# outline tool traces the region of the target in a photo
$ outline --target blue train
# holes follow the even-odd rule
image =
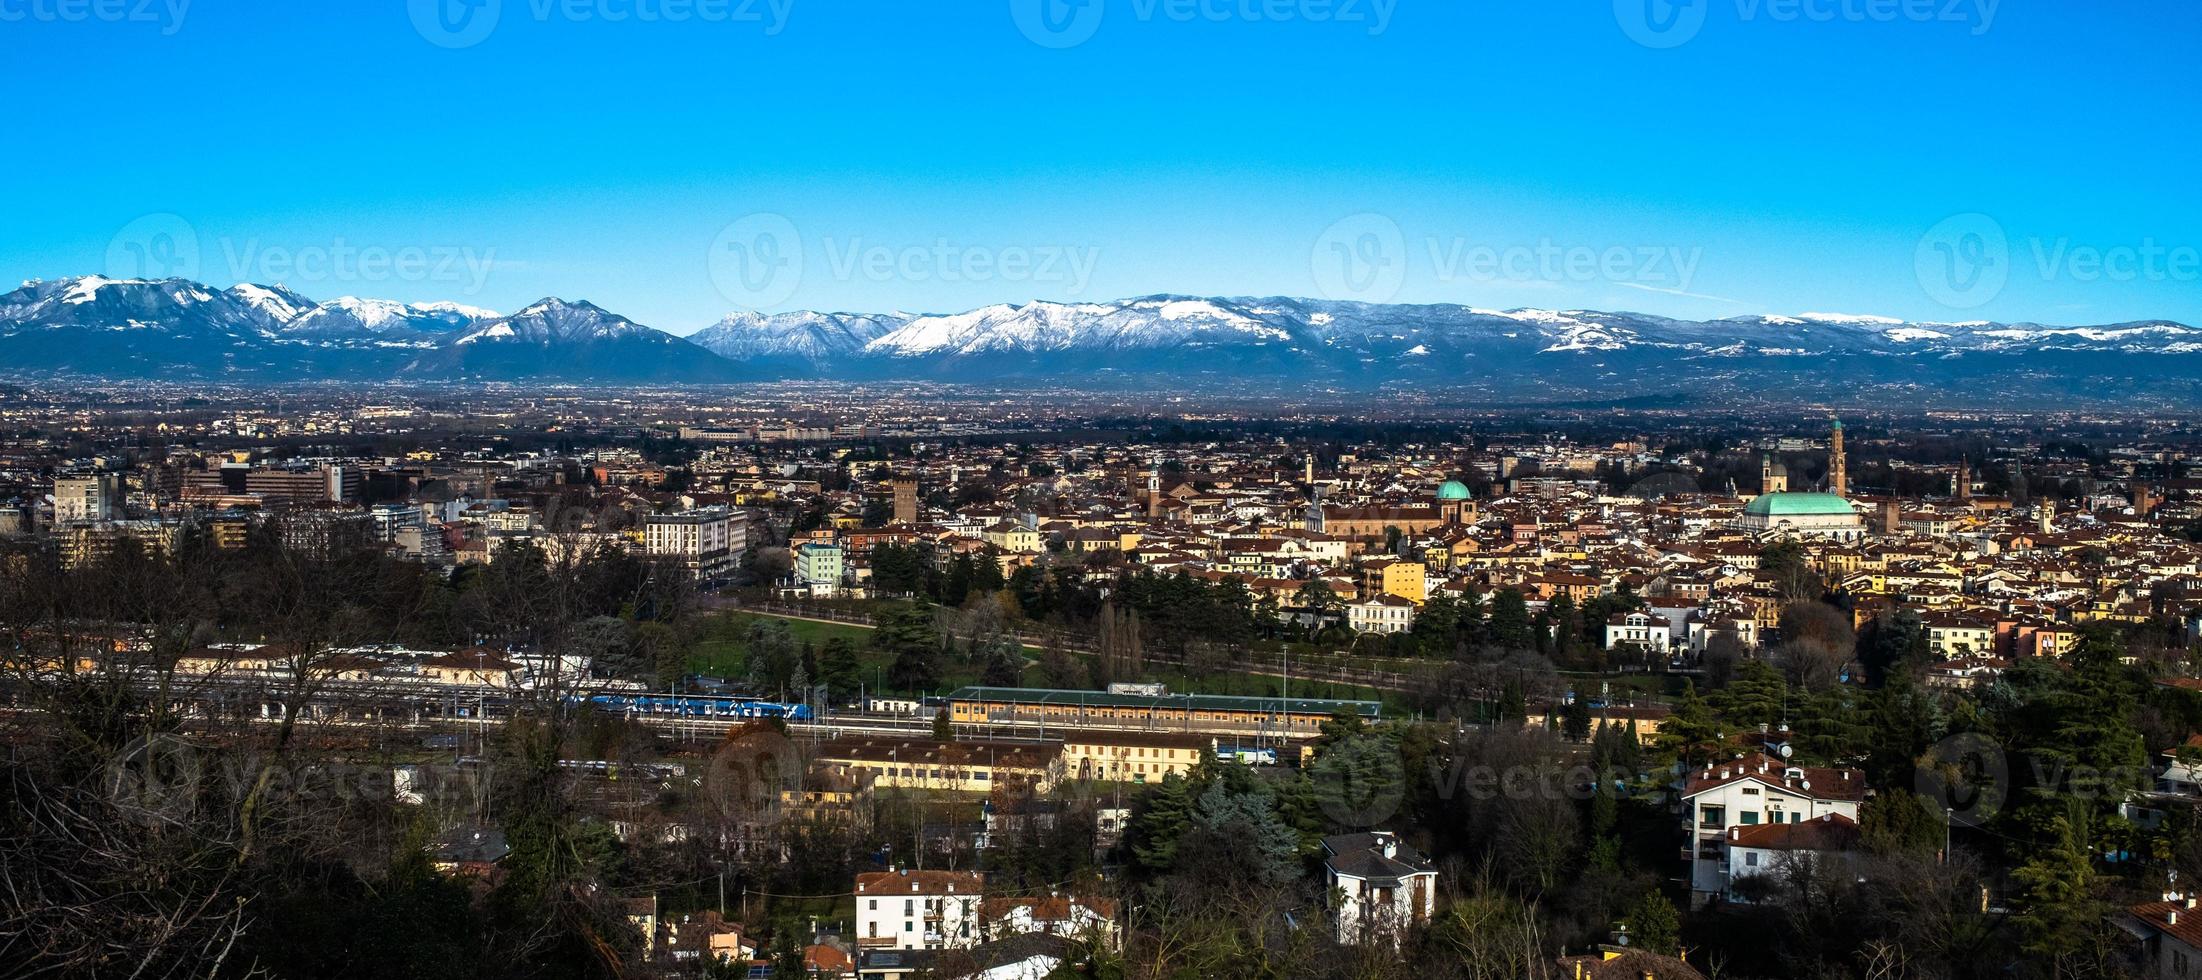
[[[777,718],[792,721],[810,721],[814,717],[810,706],[739,697],[700,695],[607,695],[589,697],[588,702],[606,711],[643,713],[653,715],[696,718],[750,719]]]

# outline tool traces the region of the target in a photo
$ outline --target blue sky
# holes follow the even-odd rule
[[[1319,296],[1716,316],[1827,311],[1939,320],[2109,321],[2157,316],[2202,323],[2202,87],[2194,83],[2202,5],[2166,0],[1533,0],[1138,0],[917,2],[802,0],[486,0],[466,19],[456,0],[297,3],[141,0],[0,0],[0,81],[19,110],[0,248],[0,278],[185,271],[211,283],[281,280],[315,298],[451,299],[508,311],[545,294],[584,299],[682,334],[738,307],[953,311],[996,302],[1117,298],[1158,292]]]

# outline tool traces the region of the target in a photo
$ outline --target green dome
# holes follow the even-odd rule
[[[1470,499],[1471,495],[1469,488],[1464,484],[1458,481],[1448,480],[1441,484],[1437,493],[1437,499],[1441,501],[1462,500]]]
[[[1857,512],[1845,498],[1831,493],[1807,492],[1783,492],[1759,495],[1745,507],[1745,515],[1765,517],[1794,516],[1854,516]]]

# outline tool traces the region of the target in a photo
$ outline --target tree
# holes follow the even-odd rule
[[[937,711],[932,720],[932,736],[935,741],[949,742],[954,740],[950,715],[948,709],[944,707]]]
[[[1002,687],[1022,687],[1025,662],[1023,647],[1013,638],[999,634],[978,642],[974,657],[982,667],[981,683],[987,686]]]
[[[2053,819],[2050,846],[2035,853],[2034,857],[2013,872],[2022,911],[2014,921],[2020,935],[2020,949],[2038,961],[2052,964],[2055,976],[2080,975],[2087,966],[2098,964],[2108,952],[2104,934],[2105,917],[2111,907],[2097,895],[2096,874],[2069,821],[2061,816]]]
[[[1679,915],[1675,906],[1660,892],[1654,890],[1648,892],[1627,910],[1626,919],[1635,947],[1663,955],[1674,955],[1677,951],[1680,927]]]
[[[1532,648],[1531,620],[1524,597],[1519,591],[1509,588],[1500,590],[1492,597],[1488,623],[1489,638],[1493,643],[1510,650],[1526,650]]]
[[[819,680],[824,684],[832,697],[845,700],[856,694],[862,686],[862,667],[855,644],[843,635],[827,639],[821,651]]]
[[[887,680],[894,689],[909,693],[919,693],[938,687],[942,676],[940,636],[935,622],[934,607],[927,603],[897,604],[881,614],[871,639],[873,647],[895,657],[887,672]]]
[[[1591,734],[1591,717],[1587,698],[1578,695],[1570,700],[1563,708],[1562,734],[1569,740],[1579,742],[1587,740]]]
[[[1178,844],[1190,823],[1193,799],[1187,780],[1177,773],[1170,773],[1136,800],[1133,813],[1127,825],[1124,843],[1136,868],[1150,877],[1162,875],[1175,867]]]

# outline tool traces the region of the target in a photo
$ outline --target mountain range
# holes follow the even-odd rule
[[[29,283],[0,297],[0,372],[17,376],[286,381],[525,380],[575,384],[702,383],[809,378],[1097,386],[1232,385],[1254,380],[1341,389],[1412,387],[1538,400],[1635,397],[1665,393],[1717,397],[1749,392],[1980,401],[2009,400],[2099,402],[2138,398],[2162,405],[2202,404],[2202,329],[2167,320],[2069,326],[1985,322],[1909,322],[1885,317],[1816,313],[1687,321],[1638,313],[1379,304],[1299,299],[1154,296],[1107,302],[998,305],[956,314],[737,313],[684,338],[640,324],[586,302],[546,298],[508,315],[454,303],[407,304],[349,297],[318,303],[283,287],[241,284],[224,290],[185,280],[118,280],[89,276]]]

